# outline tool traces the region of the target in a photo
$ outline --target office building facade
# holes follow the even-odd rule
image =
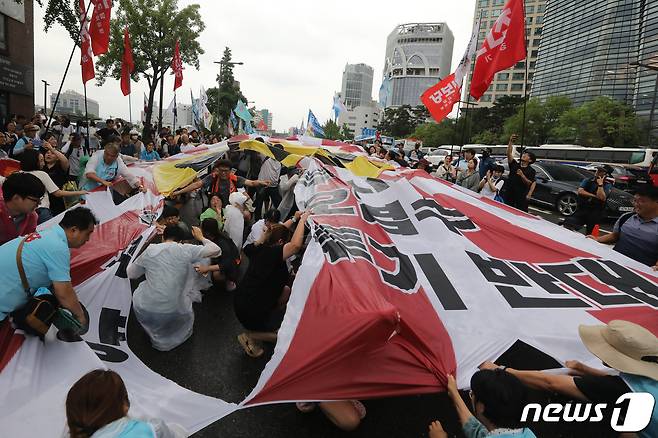
[[[425,90],[443,78],[451,73],[451,63],[454,39],[452,32],[445,23],[411,23],[398,26],[388,35],[383,76],[391,81],[391,90],[385,103],[384,107],[405,105],[416,106],[421,105],[420,97]]]
[[[373,68],[363,63],[357,64],[346,64],[342,77],[341,95],[346,108],[351,109],[361,105],[368,105],[372,98],[373,77],[374,73]]]
[[[85,106],[84,95],[72,90],[68,90],[61,93],[55,109],[57,113],[72,115],[85,116]],[[98,101],[88,98],[87,99],[87,110],[89,117],[98,117],[100,113],[99,105]],[[50,97],[50,108],[54,107],[57,96],[57,93],[52,93]]]
[[[528,73],[527,81],[529,94],[532,89],[542,36],[546,6],[547,0],[525,0],[526,26],[526,36],[528,55],[527,61]],[[488,89],[478,102],[478,107],[492,107],[498,97],[505,96],[511,96],[524,97],[526,80],[525,74],[526,65],[523,60],[510,69],[497,73]],[[507,0],[476,0],[476,7],[474,20],[481,17],[478,39],[478,48],[482,47],[483,42],[501,12]],[[466,93],[470,90],[470,73],[467,80]]]
[[[5,122],[13,115],[19,114],[29,118],[33,114],[35,101],[34,90],[34,43],[33,20],[33,0],[25,0],[19,3],[15,1],[0,1],[0,123],[4,126]],[[43,100],[39,103],[43,105]]]
[[[658,72],[647,67],[658,68],[658,2],[645,0],[594,0],[587,2],[574,2],[567,0],[550,0],[546,12],[542,45],[540,51],[532,96],[542,99],[557,95],[569,96],[576,106],[593,100],[600,96],[607,96],[633,106],[639,115],[650,119],[657,89],[656,76]]]
[[[378,125],[381,113],[381,109],[377,102],[370,100],[367,104],[357,106],[345,112],[345,111],[340,114],[337,121],[338,126],[342,128],[343,124],[345,124],[353,131],[356,136],[361,135],[362,130],[365,128],[374,128]]]

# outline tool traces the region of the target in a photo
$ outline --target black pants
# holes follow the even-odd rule
[[[575,214],[565,220],[564,225],[567,228],[578,232],[582,226],[586,225],[586,234],[590,235],[596,225],[600,225],[604,215],[604,209],[599,207],[595,207],[585,204],[580,204]]]
[[[282,199],[279,190],[279,186],[275,187],[266,187],[258,189],[254,203],[255,215],[255,219],[260,219],[262,215],[262,208],[265,201],[267,199],[271,200],[271,208],[277,208],[280,203]]]
[[[525,212],[528,212],[528,201],[526,197],[528,192],[522,192],[508,191],[503,195],[505,203],[510,206],[518,209]]]

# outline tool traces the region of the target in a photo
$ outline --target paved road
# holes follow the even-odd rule
[[[239,402],[251,391],[271,354],[271,348],[263,358],[253,359],[245,356],[235,338],[242,330],[233,312],[232,294],[224,291],[209,291],[204,296],[203,303],[194,305],[196,317],[193,337],[171,352],[159,352],[151,348],[147,336],[131,314],[129,325],[129,346],[153,370],[191,390],[233,402]],[[199,438],[214,437],[286,438],[293,437],[399,437],[426,437],[428,424],[435,419],[441,420],[451,436],[461,436],[452,405],[445,394],[436,394],[377,400],[365,400],[368,415],[358,430],[349,434],[338,431],[319,413],[302,414],[291,404],[272,405],[241,410],[209,426],[194,436]],[[532,428],[539,437],[597,437],[616,436],[591,425],[540,424]],[[526,364],[531,356],[534,366],[540,367],[551,361],[524,345],[520,345],[498,362],[515,367],[520,356]],[[550,212],[533,210],[533,212],[555,222],[560,218]],[[535,393],[534,398],[541,401],[548,400]]]

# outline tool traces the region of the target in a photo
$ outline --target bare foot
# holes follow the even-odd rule
[[[440,422],[441,421],[435,421],[430,424],[429,429],[429,438],[448,438],[448,435],[444,430]]]

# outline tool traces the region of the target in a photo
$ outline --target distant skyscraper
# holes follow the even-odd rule
[[[357,106],[369,104],[372,99],[373,76],[374,74],[372,67],[362,63],[357,64],[346,64],[342,77],[341,95],[347,108],[351,109]]]
[[[66,113],[66,114],[82,116],[85,114],[84,95],[72,90],[68,90],[61,93],[57,105],[56,111],[60,113]],[[100,116],[99,104],[98,101],[88,98],[87,99],[87,107],[89,116]],[[58,93],[52,93],[50,97],[50,108],[52,108],[55,102]]]
[[[272,113],[267,109],[256,110],[260,115],[262,120],[267,124],[268,130],[273,130],[272,123]]]
[[[526,1],[525,11],[526,17],[526,39],[528,43],[528,92],[532,89],[533,78],[542,36],[542,29],[547,0],[536,0],[534,1]],[[516,64],[513,68],[497,73],[487,92],[479,100],[478,107],[491,107],[498,97],[508,95],[520,97],[524,96],[525,73],[525,60]],[[482,16],[478,41],[478,50],[482,45],[485,37],[494,24],[507,0],[476,0],[476,6],[474,20]],[[471,73],[469,74],[466,86],[466,93],[470,90]]]
[[[656,94],[656,72],[633,64],[637,63],[658,66],[658,2],[642,0],[592,0],[585,2],[575,2],[571,0],[550,0],[546,10],[541,46],[531,95],[542,99],[556,95],[569,96],[577,106],[601,96],[608,96],[634,106],[638,114],[650,117]],[[654,117],[653,126],[658,126]]]
[[[386,107],[391,106],[409,105],[414,106],[421,105],[420,96],[428,88],[451,73],[451,62],[454,38],[452,33],[446,23],[414,23],[399,25],[388,35],[385,60],[384,76],[391,79],[391,92],[386,102]]]

